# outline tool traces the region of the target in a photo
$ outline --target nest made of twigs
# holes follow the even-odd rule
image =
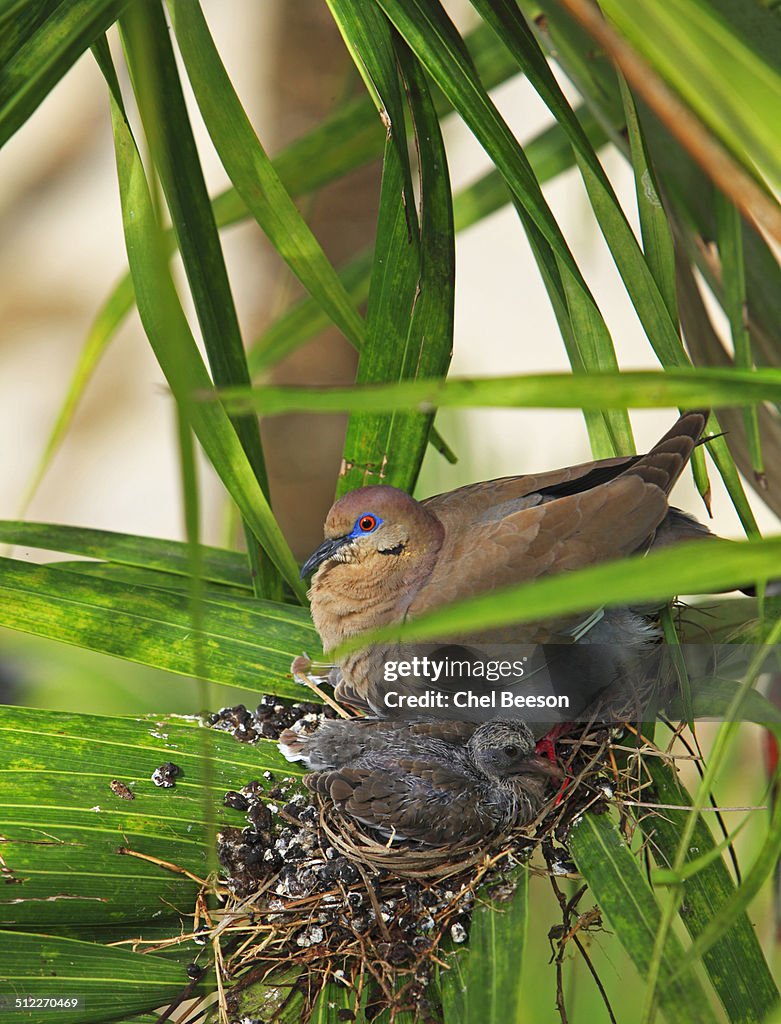
[[[487,887],[513,893],[512,870],[541,847],[548,865],[533,870],[561,875],[574,872],[565,847],[570,826],[584,812],[638,787],[637,777],[617,769],[613,749],[615,730],[585,726],[558,742],[567,780],[530,825],[474,843],[435,849],[411,842],[383,839],[318,796],[301,793],[276,813],[271,857],[257,865],[253,892],[247,892],[247,876],[226,879],[231,893],[215,921],[212,937],[223,982],[234,986],[225,997],[226,1021],[240,1014],[242,989],[262,979],[267,986],[284,978],[278,1003],[265,1009],[263,1019],[274,1020],[297,997],[301,1019],[305,1021],[325,983],[335,979],[354,994],[357,1006],[368,984],[378,1005],[396,1012],[424,1007],[428,981],[435,965],[446,966],[442,944],[463,942],[467,936],[473,907]]]
[[[486,838],[477,843],[457,843],[444,848],[430,846],[391,838],[384,841],[350,817],[342,814],[330,801],[316,794],[314,798],[320,813],[319,823],[321,831],[334,849],[353,862],[372,868],[389,870],[400,877],[422,880],[444,880],[483,861],[492,849],[503,848],[508,840],[505,835]]]

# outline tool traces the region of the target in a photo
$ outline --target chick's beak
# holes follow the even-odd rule
[[[528,757],[518,764],[517,773],[521,775],[534,774],[548,777],[552,779],[560,779],[564,778],[564,773],[553,761],[546,757],[540,756],[535,754]]]
[[[350,540],[349,534],[341,537],[325,540],[310,556],[303,565],[300,572],[300,578],[303,578],[316,570],[322,563],[335,554],[338,549]]]

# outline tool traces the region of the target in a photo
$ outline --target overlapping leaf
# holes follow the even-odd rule
[[[115,581],[2,558],[0,562],[0,625],[186,675],[202,674],[208,681],[232,685],[257,692],[269,691],[288,697],[301,697],[301,687],[290,678],[290,661],[302,651],[316,656],[320,645],[306,610],[279,603],[211,596],[201,603],[203,627],[199,636],[193,628],[190,597],[184,592]]]

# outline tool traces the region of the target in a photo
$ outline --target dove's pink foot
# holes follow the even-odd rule
[[[561,723],[555,726],[536,743],[536,753],[547,758],[555,763],[557,759],[556,754],[556,741],[559,737],[567,732],[569,728],[569,723]]]
[[[554,727],[537,742],[535,747],[536,753],[542,757],[549,759],[553,764],[557,764],[556,747],[556,742],[559,737],[567,732],[570,727],[570,723],[560,723]],[[569,777],[565,777],[554,802],[554,806],[558,806],[562,801],[566,790],[571,780]]]

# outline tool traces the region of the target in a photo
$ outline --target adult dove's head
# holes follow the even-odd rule
[[[376,579],[381,580],[419,562],[427,556],[436,555],[442,542],[444,531],[439,520],[405,492],[390,486],[373,486],[354,490],[337,501],[330,510],[324,528],[325,540],[307,560],[300,571],[303,577],[319,569],[318,576],[322,576],[337,566],[354,567],[364,573],[376,573]]]

